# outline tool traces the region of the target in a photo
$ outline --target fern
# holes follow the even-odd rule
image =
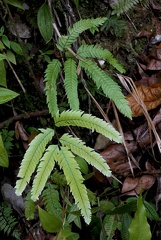
[[[25,199],[25,216],[27,220],[32,220],[34,219],[35,207],[35,203],[31,198],[31,191],[29,191]]]
[[[74,155],[69,151],[67,147],[61,147],[61,150],[58,155],[57,161],[63,170],[66,177],[67,183],[69,184],[70,188],[70,190],[74,196],[75,202],[80,210],[81,210],[81,213],[85,220],[87,224],[89,224],[91,220],[91,216],[90,205],[88,197],[86,188],[84,184],[83,185],[83,180],[84,180],[79,169],[79,167],[76,161],[75,160]]]
[[[66,146],[71,149],[71,150],[74,154],[78,155],[83,158],[90,164],[96,168],[106,176],[108,177],[111,176],[111,173],[107,164],[103,158],[102,158],[100,154],[96,153],[92,148],[85,146],[85,143],[80,140],[80,139],[72,137],[72,136],[68,134],[64,134],[60,139],[61,144],[64,146]]]
[[[56,190],[54,185],[49,183],[46,186],[46,187],[43,191],[42,195],[44,204],[45,204],[46,209],[49,213],[54,215],[59,218],[63,217],[62,216],[62,207],[60,203],[59,196],[59,194],[57,190]]]
[[[109,63],[121,73],[125,73],[125,69],[123,69],[122,65],[118,63],[118,61],[113,56],[111,52],[106,49],[103,49],[101,46],[97,45],[81,45],[77,52],[77,56],[80,58],[95,58],[99,59],[108,60]]]
[[[52,170],[54,168],[55,162],[56,157],[59,150],[57,145],[50,145],[47,149],[45,153],[41,159],[40,158],[40,163],[38,167],[37,174],[34,179],[33,186],[31,192],[32,197],[31,197],[33,201],[36,201],[41,193]],[[45,171],[45,175],[44,173]]]
[[[126,12],[131,9],[137,4],[143,0],[115,0],[113,4],[112,3],[112,7],[113,9],[112,14],[117,14],[118,16],[124,12]]]
[[[126,116],[130,118],[131,118],[131,110],[127,101],[122,93],[120,88],[118,84],[113,81],[105,72],[98,67],[96,63],[91,61],[91,60],[86,59],[81,61],[80,62],[80,66],[86,71],[95,82],[98,88],[100,88],[101,87],[105,95],[109,97],[112,101],[113,100],[119,110]]]
[[[112,240],[115,234],[115,230],[118,229],[120,230],[121,226],[120,217],[119,215],[115,215],[109,216],[111,215],[106,215],[106,216],[103,221],[103,228],[100,235],[100,240],[102,240],[106,239],[107,236],[108,238],[108,240]]]
[[[45,77],[44,81],[46,82],[46,88],[45,86],[46,93],[46,97],[49,110],[50,114],[51,112],[51,114],[53,118],[58,110],[57,101],[57,92],[56,81],[61,68],[61,64],[58,60],[54,59],[53,61],[49,63],[45,72]]]
[[[61,173],[57,171],[53,171],[55,172],[50,176],[52,177],[50,177],[52,181],[58,185],[63,186],[67,185],[66,179],[64,174]]]
[[[100,26],[101,25],[108,19],[104,17],[105,18],[88,19],[84,19],[77,22],[73,25],[73,28],[70,28],[68,29],[69,33],[67,36],[62,36],[60,37],[57,45],[58,49],[62,51],[72,46],[70,45],[73,43],[74,43],[79,35],[80,34],[84,31],[91,28]]]
[[[2,231],[8,236],[12,236],[16,239],[20,239],[20,233],[19,233],[17,229],[16,231],[16,226],[18,223],[16,219],[12,214],[12,209],[6,206],[6,204],[2,204],[0,207],[0,231]]]
[[[70,110],[62,112],[59,116],[58,112],[55,118],[55,123],[57,127],[64,126],[69,126],[67,125],[76,126],[85,127],[92,130],[96,130],[97,132],[102,134],[107,137],[111,140],[113,140],[117,142],[121,142],[121,137],[117,131],[109,124],[104,121],[89,114],[85,114],[81,111],[68,111]]]
[[[18,177],[22,179],[16,181],[16,193],[17,195],[21,195],[29,181],[33,172],[34,172],[37,165],[44,151],[46,146],[48,143],[52,138],[54,134],[54,132],[53,130],[48,128],[49,129],[43,130],[45,129],[40,129],[41,131],[41,133],[35,137],[33,141],[30,144],[30,146],[26,152],[22,161],[19,173],[18,172]]]
[[[65,62],[64,67],[65,77],[64,81],[64,85],[68,100],[70,107],[73,110],[79,110],[79,106],[78,93],[77,89],[78,83],[76,71],[76,62],[72,59],[70,58]]]

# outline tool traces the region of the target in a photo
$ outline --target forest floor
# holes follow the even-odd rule
[[[156,209],[159,216],[161,216],[160,208],[161,196],[161,107],[161,4],[151,0],[149,5],[143,5],[139,4],[125,14],[118,17],[110,15],[110,8],[106,1],[81,1],[79,12],[82,18],[108,16],[109,22],[103,25],[101,29],[93,35],[88,32],[85,35],[85,40],[92,44],[100,44],[101,46],[110,50],[126,70],[125,76],[113,74],[117,82],[122,86],[123,92],[126,96],[132,108],[133,117],[132,120],[126,118],[121,114],[115,111],[111,102],[105,97],[100,95],[92,84],[90,90],[95,98],[109,118],[113,125],[123,132],[124,140],[124,144],[120,144],[112,143],[100,135],[93,134],[90,132],[77,130],[82,139],[86,141],[88,145],[95,148],[104,158],[118,181],[111,187],[112,179],[108,179],[96,171],[88,183],[89,187],[93,192],[97,192],[105,199],[115,202],[125,202],[129,197],[138,196],[141,188],[148,203],[152,204]],[[25,13],[18,9],[11,6],[11,11],[13,19],[16,23],[24,24],[22,34],[27,34],[22,37],[26,50],[28,61],[24,61],[21,57],[17,57],[17,65],[14,65],[14,69],[21,80],[26,92],[24,93],[13,74],[13,70],[7,65],[7,84],[9,88],[19,93],[20,97],[16,98],[11,104],[5,104],[1,106],[0,113],[0,127],[2,136],[10,155],[9,160],[9,167],[5,169],[0,168],[0,177],[2,189],[1,202],[6,201],[10,203],[15,212],[15,216],[21,221],[22,225],[27,225],[26,228],[31,230],[29,234],[21,239],[53,239],[53,234],[46,234],[40,227],[41,237],[31,229],[31,225],[37,224],[37,219],[31,223],[26,223],[15,209],[14,204],[6,193],[3,186],[7,183],[14,187],[17,179],[17,175],[19,168],[21,162],[28,145],[36,135],[39,128],[52,127],[53,121],[48,111],[44,91],[43,79],[47,63],[44,59],[45,52],[52,49],[54,44],[52,43],[45,45],[38,31],[36,20],[37,9],[44,3],[38,3],[32,1]],[[101,114],[85,91],[82,87],[80,90],[81,97],[82,110],[100,115]],[[121,79],[124,83],[132,78],[136,92],[136,97],[140,101],[138,94],[148,110],[148,113],[140,107],[142,103],[133,99],[127,89],[120,84]],[[151,217],[151,225],[152,239],[161,239],[161,223]],[[83,231],[73,228],[80,233],[80,239],[97,239],[94,233],[94,226],[85,227]],[[9,24],[8,19],[3,17],[3,24],[7,26],[6,34],[10,40],[17,41]],[[58,96],[61,100],[61,110],[67,109],[64,93],[61,89]],[[116,231],[113,239],[122,240],[119,231]],[[59,8],[55,8],[59,15],[59,19],[65,18]],[[59,55],[54,47],[54,53],[46,56],[51,58]],[[10,237],[8,238],[0,231],[0,239],[13,239]],[[108,72],[110,67],[106,64],[101,67]],[[87,236],[89,231],[93,231],[93,235]],[[110,187],[110,195],[105,194]],[[62,31],[66,28],[63,24]],[[23,227],[19,230],[23,233]],[[118,126],[120,122],[120,129]]]

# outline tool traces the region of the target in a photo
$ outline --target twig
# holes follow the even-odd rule
[[[6,58],[6,60],[12,71],[19,84],[25,94],[26,92],[26,91],[22,83],[21,84],[21,80],[19,78],[12,65],[10,62],[10,60],[9,62]]]
[[[4,120],[6,121],[0,123],[0,129],[7,125],[11,124],[12,122],[21,120],[22,119],[27,119],[31,117],[35,117],[44,116],[49,114],[49,111],[46,109],[45,109],[41,111],[30,112],[26,112],[26,113],[14,116],[7,120]]]

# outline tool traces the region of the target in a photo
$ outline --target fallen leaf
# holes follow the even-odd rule
[[[122,193],[126,193],[126,195],[135,195],[140,193],[140,190],[144,191],[147,190],[152,187],[152,186],[155,182],[156,178],[152,175],[142,175],[144,176],[134,178],[132,177],[127,177],[124,182],[123,185],[122,189]]]
[[[137,87],[137,90],[141,99],[144,103],[147,109],[147,110],[151,110],[156,108],[157,107],[161,104],[161,85],[159,82],[158,84],[154,84],[150,86],[146,86],[140,85],[135,87]],[[128,94],[126,97],[130,105],[132,111],[132,115],[133,117],[137,117],[143,115],[143,113],[142,109],[138,103],[136,101],[132,95],[133,94]]]
[[[131,168],[130,167],[127,156],[126,155],[123,145],[119,144],[113,144],[109,146],[106,149],[100,153],[101,155],[106,161],[112,171],[120,175],[124,175],[125,176],[129,173]],[[132,165],[134,167],[135,167],[133,163]]]

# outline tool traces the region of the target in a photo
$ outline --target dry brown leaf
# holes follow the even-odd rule
[[[131,168],[130,167],[127,156],[126,155],[123,145],[119,144],[113,144],[109,146],[106,149],[100,153],[101,155],[106,161],[112,171],[120,175],[124,175],[125,176],[129,173]],[[134,168],[134,163],[133,166]]]
[[[135,195],[140,193],[140,190],[144,191],[149,189],[155,182],[155,178],[156,179],[153,175],[142,175],[144,176],[133,178],[131,177],[127,177],[124,182],[123,185],[122,189],[122,193],[126,193],[126,195]]]
[[[154,84],[150,86],[146,86],[140,85],[136,86],[137,88],[137,90],[141,99],[144,103],[147,109],[147,110],[151,110],[157,107],[161,104],[161,85],[159,82],[158,84]],[[143,112],[141,107],[140,106],[133,97],[132,94],[128,94],[126,97],[126,98],[128,101],[132,110],[132,115],[133,117],[137,117],[143,115]]]

